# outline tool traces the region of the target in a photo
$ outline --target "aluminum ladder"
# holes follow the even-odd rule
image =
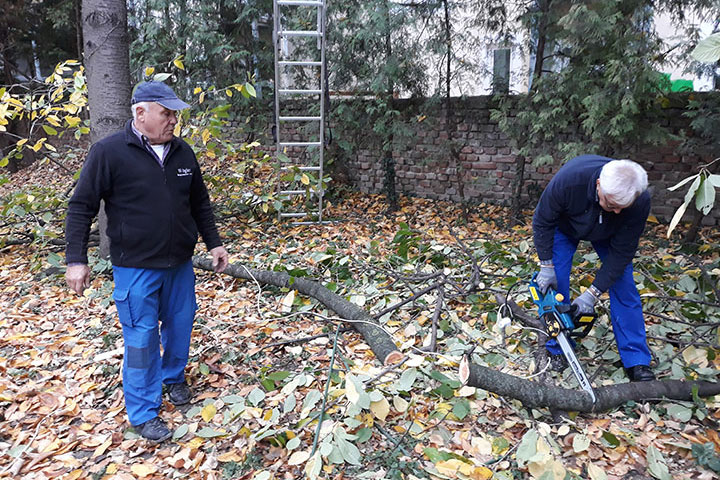
[[[273,34],[275,79],[275,112],[276,126],[275,130],[276,152],[280,177],[278,195],[280,200],[302,200],[302,209],[297,202],[282,202],[293,206],[295,211],[279,211],[279,219],[291,219],[293,224],[309,224],[322,222],[324,189],[323,188],[325,135],[324,137],[326,73],[325,59],[326,9],[325,0],[273,0],[274,23]],[[306,98],[319,97],[319,115],[311,114],[299,115],[295,112],[286,112],[283,108],[283,99],[292,98]],[[319,85],[302,88],[293,88],[282,83],[292,83],[293,73],[286,73],[286,67],[309,69],[312,77],[316,78],[319,72]],[[303,38],[307,39],[317,38],[317,49],[314,58],[292,59],[292,39]],[[317,17],[316,30],[293,30],[283,28],[293,20],[293,15],[312,15],[312,9],[316,9]],[[305,125],[305,132],[314,130],[314,124],[318,125],[317,132],[307,138],[298,138],[297,129],[294,138],[283,139],[292,125]],[[291,171],[301,172],[301,180],[281,180]],[[303,172],[310,172],[315,178],[315,182],[305,181],[310,179]]]

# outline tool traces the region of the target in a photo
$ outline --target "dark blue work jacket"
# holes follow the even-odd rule
[[[650,210],[650,194],[646,191],[637,198],[634,203],[617,214],[603,210],[598,201],[596,183],[603,165],[614,159],[595,155],[582,155],[567,162],[553,177],[544,191],[536,208],[533,219],[534,242],[540,260],[551,260],[555,229],[558,229],[567,236],[577,240],[600,241],[607,241],[609,253],[598,272],[593,283],[595,287],[604,292],[615,283],[634,256]]]
[[[90,227],[93,217],[98,213],[100,200],[104,200],[108,220],[107,231],[110,241],[110,252],[113,265],[140,268],[167,268],[176,266],[190,259],[200,234],[209,250],[222,244],[216,227],[209,197],[195,154],[187,143],[177,138],[172,139],[163,165],[144,147],[128,122],[124,130],[111,135],[95,143],[89,152],[73,195],[69,202],[66,223],[66,263],[87,263],[87,246]]]

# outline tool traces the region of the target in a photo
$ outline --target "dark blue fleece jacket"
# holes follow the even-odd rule
[[[87,247],[89,232],[93,217],[98,213],[100,201],[104,200],[108,220],[107,231],[110,241],[111,262],[117,266],[143,268],[166,268],[176,266],[190,259],[200,233],[209,250],[222,244],[216,227],[209,197],[197,160],[190,146],[181,139],[173,138],[162,167],[151,153],[142,146],[129,121],[123,130],[96,142],[90,150],[73,195],[69,202],[66,223],[66,263],[87,263]]]
[[[603,165],[614,159],[593,155],[582,155],[567,162],[553,177],[544,191],[536,208],[533,219],[534,242],[540,260],[551,260],[555,229],[574,239],[593,241],[608,241],[609,254],[596,274],[593,284],[596,288],[603,292],[615,283],[634,256],[650,210],[650,196],[647,191],[640,195],[633,204],[617,214],[603,210],[598,203],[596,183]]]

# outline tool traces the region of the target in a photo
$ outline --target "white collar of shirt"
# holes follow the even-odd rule
[[[164,158],[167,152],[168,147],[168,143],[158,144],[150,144],[149,139],[137,129],[135,125],[134,126],[134,119],[131,123],[131,128],[133,132],[138,138],[146,149],[151,150],[154,152],[157,159],[161,164],[164,162]]]

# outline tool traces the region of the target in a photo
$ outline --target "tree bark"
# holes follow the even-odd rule
[[[87,74],[89,110],[91,127],[90,140],[94,143],[110,134],[122,129],[130,114],[130,103],[131,89],[129,63],[129,42],[127,30],[127,13],[125,0],[82,0],[83,59]],[[101,235],[100,256],[106,259],[109,255],[109,241],[106,234],[106,218],[103,205],[101,205],[99,217]]]
[[[486,390],[505,397],[519,400],[525,407],[536,408],[546,408],[582,412],[599,412],[618,407],[631,400],[638,402],[661,398],[688,401],[693,400],[693,388],[697,387],[697,393],[701,398],[720,394],[720,383],[700,381],[693,382],[674,380],[626,383],[594,388],[597,401],[594,405],[589,394],[581,390],[572,390],[531,381],[507,374],[479,365],[471,363],[466,356],[461,363],[459,370],[459,376],[462,384]]]
[[[378,326],[366,311],[338,295],[333,293],[315,281],[304,278],[291,278],[287,273],[253,269],[239,264],[230,264],[223,273],[235,277],[283,288],[292,288],[303,294],[314,298],[343,318],[361,322],[348,322],[350,326],[361,334],[379,360],[385,365],[399,363],[404,357],[395,344],[391,336]],[[193,257],[193,265],[197,268],[212,271],[212,259],[201,257]]]

